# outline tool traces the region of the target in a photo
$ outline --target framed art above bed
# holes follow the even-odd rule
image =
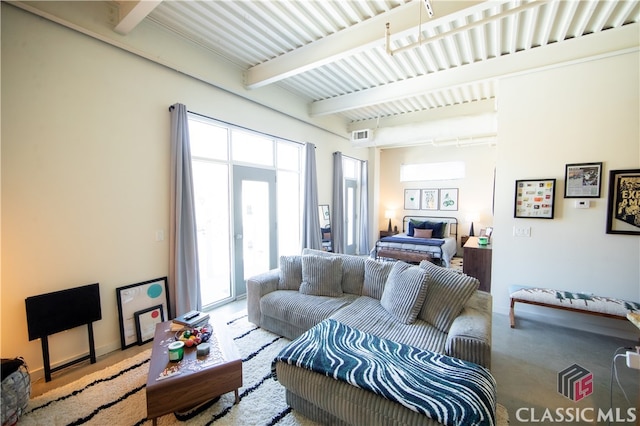
[[[404,210],[420,210],[420,189],[404,189]]]
[[[439,189],[421,189],[421,210],[438,210],[439,202]]]

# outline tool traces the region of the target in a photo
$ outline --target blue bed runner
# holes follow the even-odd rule
[[[496,383],[489,370],[476,364],[455,358],[386,340],[347,326],[333,319],[327,319],[306,332],[284,348],[273,361],[272,368],[275,374],[276,361],[282,362],[311,370],[375,393],[446,425],[495,425]]]
[[[442,246],[446,242],[442,239],[437,239],[433,238],[427,239],[423,238],[409,237],[387,236],[389,237],[384,237],[379,241],[384,242],[394,243],[411,244],[432,246]]]

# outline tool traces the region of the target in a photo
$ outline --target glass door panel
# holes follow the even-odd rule
[[[345,239],[345,254],[356,254],[357,245],[356,244],[356,229],[357,220],[356,213],[357,209],[356,202],[357,181],[347,179],[345,182],[345,228],[346,232]]]
[[[242,166],[234,166],[234,230],[235,252],[235,291],[236,297],[246,294],[246,279],[252,276],[269,270],[277,266],[276,200],[275,194],[276,174],[274,170],[261,169]]]
[[[259,273],[269,270],[269,259],[270,239],[269,224],[270,220],[269,213],[269,193],[268,182],[260,181],[242,180],[241,204],[243,231],[242,235],[243,257],[244,261],[243,276],[250,277]]]
[[[201,286],[202,307],[210,306],[232,297],[231,287],[230,232],[229,202],[228,189],[229,176],[228,165],[204,160],[194,159],[192,163],[198,245],[199,267]]]

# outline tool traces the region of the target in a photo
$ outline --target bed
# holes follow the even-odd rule
[[[451,260],[456,254],[457,246],[458,222],[456,217],[407,216],[403,217],[403,232],[392,236],[384,237],[377,241],[370,256],[382,260],[400,260],[410,263],[418,263],[423,260],[428,260],[449,268]]]

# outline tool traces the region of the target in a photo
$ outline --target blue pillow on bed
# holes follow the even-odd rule
[[[444,234],[445,222],[436,222],[426,221],[422,222],[411,219],[409,222],[409,224],[407,236],[414,236],[414,229],[433,229],[432,238],[444,238]]]

